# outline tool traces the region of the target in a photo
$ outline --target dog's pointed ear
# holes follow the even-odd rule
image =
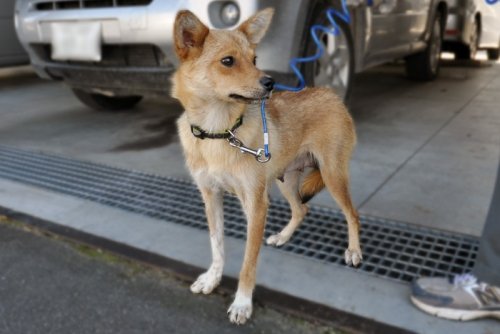
[[[180,60],[182,61],[200,54],[201,53],[201,49],[208,34],[209,30],[193,13],[187,10],[182,10],[177,13],[174,26],[174,36],[175,50]]]
[[[261,41],[269,27],[274,13],[274,8],[267,8],[258,12],[254,15],[241,24],[238,28],[238,30],[244,33],[252,44],[257,44]]]

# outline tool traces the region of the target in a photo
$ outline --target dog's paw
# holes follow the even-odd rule
[[[267,238],[266,243],[269,245],[273,245],[278,247],[283,245],[284,244],[289,240],[291,236],[280,233],[282,232],[275,234]]]
[[[345,252],[345,261],[347,265],[351,265],[355,267],[357,267],[362,261],[362,253],[360,249],[347,249]]]
[[[209,270],[198,277],[198,279],[191,285],[190,290],[194,293],[198,293],[202,292],[204,294],[208,294],[212,292],[219,284],[221,280],[222,273],[214,270]]]
[[[252,303],[251,298],[239,296],[237,294],[236,298],[229,308],[227,312],[229,317],[230,322],[235,324],[240,325],[244,324],[251,317],[252,313]]]

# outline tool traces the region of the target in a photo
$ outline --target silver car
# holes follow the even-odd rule
[[[499,59],[500,42],[500,4],[494,5],[487,4],[486,0],[447,0],[449,5],[449,12],[444,39],[444,49],[453,52],[458,59],[473,59],[478,49],[486,49],[489,60],[495,60]]]
[[[230,0],[226,1],[203,0],[18,0],[16,10],[17,29],[19,37],[30,56],[33,65],[41,77],[56,80],[64,80],[84,103],[98,109],[114,110],[132,107],[145,95],[164,95],[169,93],[169,77],[176,67],[177,61],[172,48],[173,22],[178,9],[189,9],[212,28],[233,28],[261,8],[272,6],[276,11],[272,26],[258,51],[258,65],[282,83],[294,84],[296,80],[288,65],[290,58],[314,54],[317,48],[309,34],[309,28],[314,24],[329,24],[324,11],[331,7],[341,11],[341,1]],[[348,0],[351,23],[338,20],[342,34],[336,37],[331,35],[320,36],[326,50],[321,60],[303,65],[302,70],[308,85],[324,85],[332,87],[346,99],[350,96],[352,75],[373,66],[400,58],[405,58],[407,72],[410,77],[423,80],[433,80],[438,72],[442,37],[447,15],[447,3],[443,0]]]

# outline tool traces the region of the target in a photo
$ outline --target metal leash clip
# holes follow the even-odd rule
[[[240,150],[241,153],[246,153],[250,154],[254,156],[258,162],[262,163],[266,163],[271,159],[271,155],[266,156],[265,153],[264,149],[260,148],[256,150],[254,150],[245,146],[241,140],[237,138],[231,130],[227,130],[231,137],[227,138],[228,143],[229,142],[230,146],[234,147]]]

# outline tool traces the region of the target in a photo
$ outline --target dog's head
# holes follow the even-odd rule
[[[191,11],[180,11],[175,19],[174,34],[175,50],[180,62],[180,66],[173,80],[173,96],[182,101],[194,94],[206,100],[214,99],[222,101],[251,103],[268,96],[274,87],[274,80],[257,68],[255,50],[257,45],[264,36],[270,24],[274,11],[271,7],[257,13],[251,17],[234,30],[209,30]]]

